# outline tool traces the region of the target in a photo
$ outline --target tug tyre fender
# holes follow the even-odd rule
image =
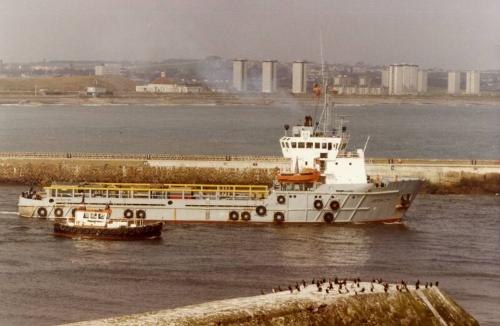
[[[244,221],[249,221],[251,218],[251,214],[249,212],[245,211],[241,213],[241,219]]]
[[[324,222],[325,221],[327,223],[332,223],[334,219],[334,217],[333,213],[329,212],[328,212],[323,215]]]
[[[143,210],[140,210],[136,211],[136,217],[140,219],[145,219],[146,217],[146,212]]]
[[[338,201],[334,200],[333,199],[330,203],[330,206],[331,210],[335,211],[339,209],[340,207],[340,203]]]
[[[314,208],[318,210],[321,210],[323,207],[323,202],[320,200],[318,199],[314,201]]]
[[[280,204],[285,204],[286,200],[285,196],[283,195],[278,195],[277,198],[277,202]]]
[[[233,221],[237,221],[239,218],[239,213],[236,211],[231,211],[229,214],[229,219]]]
[[[77,208],[73,208],[71,211],[71,215],[73,218],[76,217],[76,212]]]
[[[39,217],[43,217],[41,218],[47,217],[47,212],[46,208],[42,207],[41,207],[37,209],[37,213]]]
[[[126,209],[124,212],[124,217],[128,219],[132,218],[134,214],[132,210],[130,209]]]
[[[262,216],[266,215],[267,211],[267,210],[265,206],[258,206],[257,205],[256,210],[257,215]]]
[[[64,212],[62,208],[58,207],[56,209],[55,207],[54,213],[55,217],[58,217],[59,218],[63,216]]]
[[[280,223],[284,222],[285,218],[285,216],[283,212],[275,212],[274,215],[274,221],[278,223]]]

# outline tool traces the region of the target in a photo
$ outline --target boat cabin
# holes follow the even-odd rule
[[[94,209],[96,210],[82,208],[75,211],[74,226],[101,227],[119,227],[128,225],[128,221],[119,221],[111,220],[111,209]]]

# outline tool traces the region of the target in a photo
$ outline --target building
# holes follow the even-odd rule
[[[428,75],[426,71],[420,70],[418,71],[417,86],[417,92],[420,94],[427,93],[428,89]]]
[[[470,71],[466,72],[466,88],[465,93],[468,95],[480,95],[480,72],[478,71]]]
[[[163,71],[160,77],[154,80],[150,83],[146,85],[136,86],[136,92],[147,93],[200,93],[203,91],[203,87],[199,85],[178,84],[172,81],[167,78],[165,73]]]
[[[120,75],[124,73],[124,70],[120,64],[106,64],[102,65],[99,65],[95,66],[95,75],[98,76],[116,75]]]
[[[277,87],[277,61],[273,60],[262,61],[262,92],[267,93],[272,93],[276,91]]]
[[[382,88],[389,88],[389,71],[388,69],[381,71],[381,84]]]
[[[306,93],[307,91],[307,79],[306,62],[304,61],[295,61],[292,65],[292,93],[297,94]]]
[[[246,91],[247,89],[248,76],[247,75],[247,60],[245,59],[237,59],[233,60],[233,86],[236,91]]]
[[[86,88],[86,92],[87,96],[100,97],[98,96],[105,95],[107,92],[106,88],[91,86],[93,87],[88,87]]]
[[[333,90],[336,94],[342,95],[346,95],[367,96],[386,95],[387,91],[387,89],[382,87],[368,87],[362,86],[364,87],[356,86],[335,86],[334,85]]]
[[[418,66],[410,64],[393,64],[389,66],[389,95],[413,95],[418,93]]]
[[[455,71],[452,71],[448,72],[448,94],[452,95],[456,95],[460,94],[460,72]]]
[[[370,87],[372,83],[372,79],[370,77],[366,76],[360,76],[358,80],[358,85],[361,87]]]
[[[352,86],[353,82],[352,78],[350,76],[346,75],[338,75],[334,77],[334,86],[344,87],[351,86]]]

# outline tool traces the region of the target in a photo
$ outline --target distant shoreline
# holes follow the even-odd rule
[[[289,94],[264,95],[258,94],[182,94],[160,95],[146,95],[126,94],[114,96],[94,98],[75,95],[41,95],[37,96],[24,94],[0,93],[0,106],[39,106],[52,105],[75,106],[111,106],[115,105],[174,106],[283,106],[291,105],[308,106],[317,105],[318,100],[310,95],[296,96]],[[388,96],[337,96],[333,99],[338,106],[360,106],[394,104],[457,106],[500,106],[500,97],[494,96],[472,97],[462,96],[458,97],[446,96],[400,96],[396,97]]]

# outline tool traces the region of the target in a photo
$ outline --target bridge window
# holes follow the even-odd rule
[[[327,147],[327,143],[322,143],[321,146],[322,144],[322,149],[326,149]]]
[[[320,143],[315,143],[315,148],[318,149],[320,148]]]
[[[332,150],[332,143],[328,143],[328,150]]]
[[[307,144],[307,148],[313,148],[313,143],[312,142],[308,142]]]
[[[296,148],[297,147],[297,143],[296,142],[292,142],[291,144],[292,148]]]
[[[285,142],[285,147],[288,148],[289,148],[289,143],[287,142]]]
[[[303,142],[299,142],[298,144],[298,148],[305,148],[305,143]]]

